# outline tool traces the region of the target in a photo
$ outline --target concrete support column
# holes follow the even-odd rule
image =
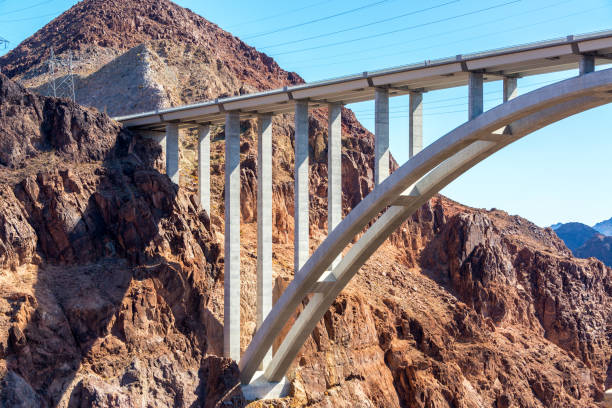
[[[387,89],[377,88],[375,92],[375,163],[374,167],[375,177],[375,185],[380,184],[389,174],[390,155],[389,154],[389,93]]]
[[[226,114],[225,131],[225,229],[224,268],[224,356],[239,361],[240,357],[240,118],[238,112],[230,112]]]
[[[166,173],[173,183],[179,185],[179,129],[178,124],[174,123],[166,124],[166,135],[165,140],[166,146],[165,150],[166,156]]]
[[[342,126],[341,122],[342,114],[342,104],[335,103],[328,105],[328,198],[328,229],[329,233],[339,224],[342,218],[342,182],[341,169],[342,165],[341,140],[341,136]],[[340,260],[340,256],[331,265],[332,270]]]
[[[198,127],[198,188],[199,204],[207,213],[209,217],[211,216],[210,201],[210,137],[211,137],[209,125],[202,125]]]
[[[423,93],[410,93],[409,100],[409,158],[411,158],[422,150],[423,146],[423,107],[422,105]]]
[[[503,80],[503,101],[504,103],[518,96],[518,82],[517,78],[505,77]]]
[[[295,110],[295,158],[294,211],[294,271],[296,275],[307,260],[309,256],[309,135],[308,102],[302,100],[296,101]]]
[[[595,57],[592,55],[581,55],[580,61],[579,64],[579,74],[582,75],[590,73],[595,71]]]
[[[483,73],[471,72],[469,74],[468,89],[469,87],[468,112],[468,120],[471,120],[483,113]]]
[[[273,291],[272,260],[272,191],[273,187],[272,180],[272,115],[263,115],[259,117],[258,132],[258,161],[257,174],[258,178],[257,193],[257,327],[259,328],[272,308]],[[260,369],[264,371],[273,356],[271,348],[264,357]]]

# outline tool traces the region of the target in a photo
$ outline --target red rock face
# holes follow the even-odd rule
[[[59,100],[38,97],[0,76],[0,368],[0,402],[5,405],[78,407],[93,406],[245,406],[237,381],[237,365],[222,357],[223,260],[221,255],[223,200],[223,133],[217,130],[212,144],[213,212],[208,216],[194,204],[192,169],[184,166],[179,190],[160,172],[163,162],[160,148],[123,130],[105,115]],[[557,238],[522,219],[504,213],[474,210],[437,196],[406,222],[362,269],[317,326],[289,373],[293,386],[290,399],[269,402],[275,406],[348,407],[593,407],[612,380],[610,271],[600,263],[575,259]],[[115,56],[144,43],[158,54],[196,56],[218,71],[211,82],[182,82],[177,91],[182,102],[199,96],[215,97],[277,87],[302,81],[297,75],[281,70],[275,62],[202,18],[167,1],[83,1],[0,60],[4,71],[25,81],[46,58],[39,44],[52,44],[58,54],[68,49],[85,54],[95,47],[105,47]],[[277,296],[292,276],[293,196],[293,130],[291,114],[274,119],[274,266]],[[249,121],[242,123],[242,347],[246,346],[254,330],[255,272],[256,123]],[[343,210],[345,214],[372,190],[373,138],[348,109],[343,111]],[[316,243],[326,236],[327,131],[325,110],[315,110],[310,121],[311,236]],[[183,148],[194,142],[185,136]]]
[[[490,212],[474,210],[440,198],[421,209],[402,229],[396,240],[406,233],[423,246],[417,249],[387,244],[378,251],[333,305],[308,341],[302,355],[294,364],[295,381],[301,391],[295,395],[301,403],[317,406],[349,406],[367,402],[373,406],[424,407],[482,406],[505,407],[595,407],[594,401],[600,400],[610,362],[610,343],[605,334],[610,322],[610,271],[599,262],[574,259],[550,230],[541,230],[525,220],[498,211]],[[416,267],[400,259],[418,259]],[[588,355],[577,351],[589,350]],[[546,300],[555,297],[556,303]]]
[[[0,257],[3,274],[0,284],[3,314],[0,344],[4,382],[0,394],[3,406],[142,406],[154,391],[160,404],[167,406],[187,406],[193,403],[212,404],[226,397],[243,404],[241,395],[230,392],[238,377],[236,364],[215,356],[203,356],[222,328],[205,313],[211,289],[221,272],[218,245],[211,236],[209,216],[196,207],[188,196],[152,167],[161,148],[135,138],[103,114],[83,109],[71,103],[39,97],[29,93],[0,75],[2,139],[2,216]],[[37,125],[31,133],[15,126],[18,121]],[[19,116],[5,114],[17,111]]]
[[[139,54],[149,47],[159,58],[166,59],[159,71],[169,67],[177,72],[178,79],[175,88],[165,90],[173,95],[169,100],[170,104],[189,103],[201,100],[276,88],[304,82],[299,76],[281,69],[273,60],[201,17],[168,1],[104,1],[90,0],[79,3],[0,59],[3,72],[33,86],[39,77],[47,51],[34,45],[46,42],[54,47],[56,54],[66,53],[69,48],[85,62],[75,70],[83,75],[89,75],[91,70],[105,71],[101,60],[92,49],[117,56],[124,53],[118,60],[137,50]],[[350,110],[344,109],[342,121],[343,143],[343,200],[345,214],[373,188],[373,135],[360,124]],[[293,234],[293,115],[282,115],[274,119],[275,241],[287,243]],[[327,165],[327,109],[313,111],[310,120],[311,182],[311,224],[324,231],[326,225]],[[256,122],[244,122],[242,153],[243,190],[242,211],[243,220],[249,222],[255,219]],[[213,143],[212,175],[213,179],[213,198],[223,209],[223,134],[219,133],[218,143]],[[194,191],[193,175],[184,171],[182,177],[182,186]],[[113,114],[125,114],[130,108],[129,104],[115,103]],[[140,110],[155,109],[157,100],[149,100],[138,105]],[[104,110],[114,102],[96,100],[92,105]],[[113,97],[113,101],[127,99],[120,91]],[[183,151],[194,149],[184,137]],[[108,82],[115,82],[114,78],[106,78]]]
[[[90,0],[80,2],[47,25],[8,54],[0,58],[4,73],[10,77],[16,76],[37,66],[41,66],[48,57],[48,48],[52,46],[57,56],[70,50],[78,54],[94,46],[125,51],[142,43],[152,40],[169,40],[191,45],[204,45],[217,51],[215,57],[218,65],[224,65],[240,80],[259,89],[279,87],[304,82],[297,74],[283,71],[273,59],[257,51],[205,19],[167,0],[124,1],[120,0]]]
[[[430,275],[453,292],[464,302],[485,318],[490,318],[497,328],[509,325],[520,326],[544,337],[582,362],[592,371],[594,381],[592,388],[596,397],[602,386],[596,385],[605,383],[610,362],[610,344],[605,335],[609,323],[610,297],[612,290],[610,283],[611,271],[599,261],[574,259],[551,229],[542,230],[527,221],[498,212],[490,215],[476,214],[458,215],[452,218],[421,256],[423,267],[435,272]],[[503,223],[495,222],[501,218]]]

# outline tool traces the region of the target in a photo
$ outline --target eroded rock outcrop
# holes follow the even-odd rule
[[[221,356],[222,289],[223,131],[213,128],[212,153],[213,214],[204,214],[194,202],[195,135],[182,135],[180,190],[163,175],[160,148],[127,132],[103,114],[59,100],[37,97],[2,77],[0,144],[0,336],[1,400],[5,405],[104,406],[245,406],[237,384],[237,365]],[[578,260],[549,232],[508,214],[473,210],[437,196],[406,222],[365,266],[320,322],[289,373],[294,388],[289,399],[271,402],[274,406],[353,407],[594,407],[611,381],[610,270],[596,262]],[[43,84],[41,43],[52,44],[59,55],[70,51],[82,61],[75,70],[93,98],[100,84],[116,78],[103,95],[117,96],[117,106],[92,98],[88,103],[108,112],[134,104],[120,93],[122,69],[129,67],[130,93],[141,96],[139,110],[273,88],[302,82],[298,75],[281,70],[274,61],[200,17],[167,1],[110,1],[84,0],[0,60],[3,70],[32,88]],[[291,114],[274,120],[274,268],[278,294],[292,275],[293,197],[293,130]],[[242,347],[246,346],[255,329],[255,270],[256,124],[251,121],[242,122]],[[343,201],[345,213],[372,190],[373,138],[348,109],[343,111]],[[326,236],[326,111],[315,109],[310,120],[311,234],[314,245]]]
[[[0,75],[0,109],[2,154],[0,188],[3,210],[0,288],[0,328],[1,367],[4,379],[0,395],[5,406],[188,406],[199,401],[202,406],[226,397],[242,404],[239,390],[231,391],[237,383],[236,363],[205,354],[221,330],[218,320],[207,311],[211,289],[221,274],[219,246],[211,235],[209,216],[195,205],[192,199],[152,167],[162,149],[144,140],[138,140],[106,116],[68,102],[35,96]]]
[[[388,243],[377,252],[333,305],[308,341],[302,354],[294,364],[295,397],[300,403],[316,406],[480,407],[597,407],[595,401],[601,401],[610,363],[610,270],[599,262],[576,260],[550,230],[542,230],[525,220],[497,211],[474,210],[440,197],[422,208],[402,229],[395,239],[407,232],[424,247],[414,250]],[[418,259],[417,266],[405,260]],[[558,301],[551,304],[551,295]]]

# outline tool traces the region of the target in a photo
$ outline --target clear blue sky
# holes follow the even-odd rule
[[[299,2],[274,0],[262,1],[244,0],[222,1],[178,0],[177,4],[189,8],[274,58],[284,69],[297,72],[308,81],[316,80],[444,57],[599,30],[612,29],[612,0],[506,0],[486,1],[464,0],[413,1],[391,0],[306,0]],[[496,207],[525,217],[544,227],[556,222],[579,221],[590,225],[612,216],[612,190],[608,180],[612,179],[612,106],[607,106],[567,119],[531,135],[498,153],[468,172],[442,192],[451,198],[471,206],[487,208]],[[77,1],[71,0],[0,0],[0,36],[9,40],[12,48]],[[427,93],[424,98],[425,144],[429,143],[466,120],[466,90],[462,88]],[[408,97],[397,97],[391,102],[391,151],[401,164],[408,158],[406,105]],[[575,75],[575,71],[558,74],[519,79],[520,90],[527,91],[550,81]],[[373,131],[373,102],[350,105],[364,125]],[[501,84],[495,83],[485,85],[486,109],[501,102]]]

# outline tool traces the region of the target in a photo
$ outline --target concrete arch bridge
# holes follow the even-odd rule
[[[607,31],[444,59],[253,94],[116,118],[126,126],[160,141],[165,148],[167,175],[178,184],[178,128],[199,128],[199,194],[202,207],[210,211],[209,162],[210,124],[225,123],[225,193],[225,267],[224,354],[239,362],[246,398],[264,397],[268,391],[282,392],[283,377],[305,341],[336,297],[371,255],[395,229],[432,196],[473,166],[513,142],[543,127],[575,114],[612,102],[612,68],[595,71],[596,66],[612,63],[612,31]],[[294,279],[272,307],[272,115],[295,111],[295,193]],[[240,120],[253,117],[259,119],[257,216],[258,242],[257,264],[258,294],[258,328],[246,352],[240,354]],[[343,220],[341,208],[341,107],[345,104],[375,99],[375,188]],[[308,177],[308,109],[329,106],[328,191],[329,235],[313,253],[309,254]],[[468,120],[428,146],[422,148],[422,96],[424,92],[468,85]],[[389,176],[389,97],[410,95],[410,159]],[[577,69],[577,75],[519,96],[517,84],[520,77]],[[503,80],[503,103],[483,113],[483,82]],[[312,296],[275,353],[270,352],[272,345],[286,323],[307,295]],[[348,245],[373,219],[377,219],[353,246]],[[343,257],[341,251],[350,246]]]

